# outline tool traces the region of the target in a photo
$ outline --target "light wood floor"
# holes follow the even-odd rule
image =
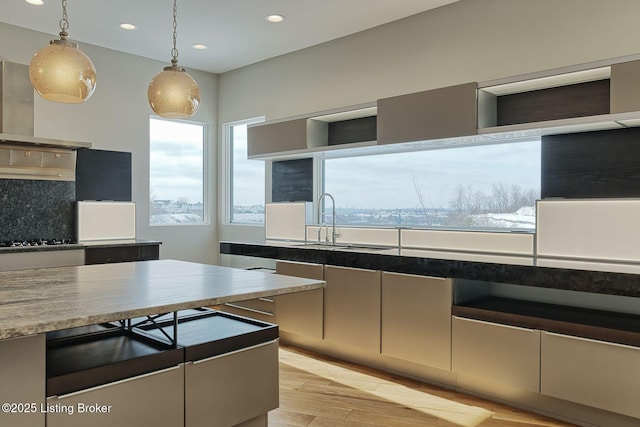
[[[389,374],[291,347],[280,346],[280,407],[269,413],[269,427],[300,426],[318,427],[369,426],[480,427],[538,427],[563,427],[572,425],[488,401]]]

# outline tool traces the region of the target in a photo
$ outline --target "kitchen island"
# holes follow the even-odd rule
[[[72,331],[70,335],[79,334],[82,328],[104,328],[122,320],[182,311],[229,302],[317,289],[325,286],[323,281],[170,260],[138,262],[0,272],[0,401],[4,405],[0,417],[0,424],[16,426],[38,426],[51,425],[152,425],[152,420],[145,417],[145,404],[153,409],[155,420],[162,419],[164,425],[184,425],[178,420],[189,419],[187,397],[190,391],[181,389],[187,369],[173,366],[160,370],[177,387],[167,387],[164,381],[157,382],[159,376],[146,373],[134,384],[119,379],[116,396],[125,398],[125,402],[113,406],[110,413],[95,414],[98,420],[82,418],[78,406],[54,401],[59,396],[51,396],[45,401],[47,375],[52,369],[47,358],[49,353],[47,335],[57,331]],[[133,339],[108,331],[108,335],[121,345],[107,350],[113,354],[144,345],[152,359],[139,359],[172,364],[182,360],[181,337],[173,335],[174,342],[165,343],[137,334]],[[226,317],[221,324],[229,324],[231,328],[259,329],[264,326]],[[126,402],[137,411],[137,418],[129,424],[121,424]],[[107,405],[106,400],[93,402],[96,411]],[[236,370],[227,368],[233,375],[242,375],[242,368],[232,364]],[[265,415],[255,421],[258,426],[266,419]],[[186,365],[207,365],[193,360]],[[209,388],[218,378],[208,378]],[[223,421],[211,425],[236,425]],[[277,353],[268,352],[274,357],[277,370]],[[217,389],[224,389],[228,384],[218,384]],[[67,411],[75,407],[75,417]],[[175,334],[183,324],[176,323]],[[207,313],[209,321],[215,313]],[[275,340],[270,347],[278,348]],[[213,335],[225,335],[214,330]],[[89,349],[99,344],[91,343]],[[104,349],[97,352],[102,357]],[[218,369],[219,374],[229,376]]]

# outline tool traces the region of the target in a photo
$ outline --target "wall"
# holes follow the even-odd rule
[[[216,211],[213,207],[215,203],[217,148],[217,76],[209,73],[188,70],[200,85],[202,103],[200,109],[191,120],[208,124],[207,158],[209,170],[208,186],[206,195],[212,207],[210,225],[173,227],[150,227],[148,222],[149,212],[149,117],[152,113],[147,101],[147,89],[149,81],[168,64],[169,54],[167,49],[167,63],[160,62],[99,47],[80,42],[81,49],[89,55],[97,69],[97,85],[95,93],[86,103],[78,105],[68,105],[49,102],[36,95],[35,104],[35,135],[52,138],[69,139],[91,142],[96,149],[132,152],[132,198],[137,204],[137,234],[139,238],[163,241],[160,257],[214,263],[217,259]],[[33,54],[57,36],[32,31],[0,23],[0,59],[28,65]]]
[[[462,0],[452,4],[350,36],[222,74],[219,81],[219,123],[265,115],[270,120],[371,102],[380,98],[473,81],[480,82],[604,59],[640,53],[640,28],[636,22],[640,12],[640,3],[636,0]],[[219,233],[221,240],[260,239],[263,235],[262,229],[221,225]]]

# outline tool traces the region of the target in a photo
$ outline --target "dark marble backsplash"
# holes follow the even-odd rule
[[[28,180],[10,179],[0,179],[0,241],[10,240],[54,239],[75,239],[75,183],[63,181]]]

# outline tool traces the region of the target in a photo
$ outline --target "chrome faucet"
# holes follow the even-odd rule
[[[318,219],[319,223],[318,236],[318,243],[321,243],[321,230],[324,223],[324,213],[322,210],[322,202],[325,197],[329,197],[332,202],[332,223],[331,244],[334,245],[336,244],[336,238],[339,237],[339,233],[336,230],[336,217],[335,200],[330,193],[324,193],[319,196],[318,201]],[[329,236],[328,232],[325,232],[325,243],[329,245]]]

